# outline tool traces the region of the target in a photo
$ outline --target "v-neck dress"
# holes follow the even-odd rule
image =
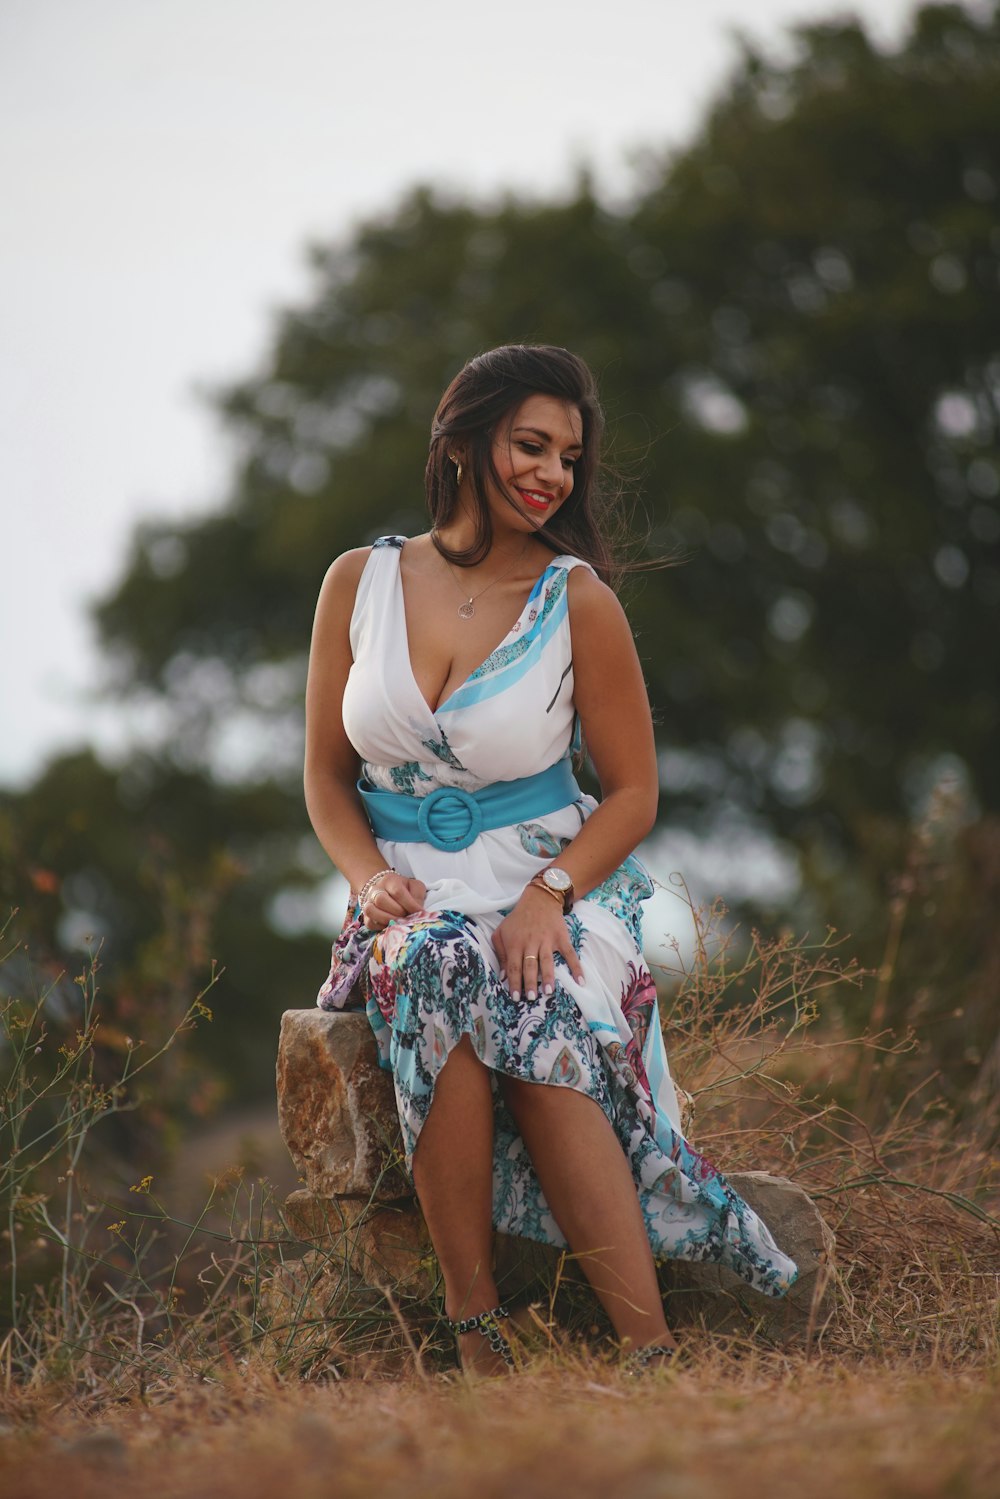
[[[758,1216],[717,1170],[684,1139],[658,1015],[656,988],[641,951],[641,905],[654,891],[647,872],[634,856],[573,906],[566,923],[585,978],[578,983],[557,953],[555,994],[513,1001],[490,939],[533,875],[557,859],[598,804],[583,794],[559,812],[482,833],[464,850],[441,850],[428,843],[376,840],[387,863],[428,886],[424,909],[375,933],[364,928],[354,896],[317,1003],[327,1010],[354,1004],[359,981],[383,1066],[392,1072],[408,1168],[433,1100],[436,1079],[454,1046],[466,1035],[491,1073],[494,1102],[493,1220],[499,1230],[560,1246],[565,1245],[496,1080],[496,1073],[585,1093],[606,1113],[630,1165],[654,1257],[724,1262],[757,1290],[776,1297],[788,1290],[798,1272]],[[422,797],[441,787],[477,788],[534,774],[571,755],[578,740],[567,585],[572,568],[589,565],[570,555],[553,556],[505,639],[433,712],[413,679],[399,561],[405,538],[387,535],[374,543],[360,580],[350,628],[353,661],[343,697],[343,724],[371,787]]]

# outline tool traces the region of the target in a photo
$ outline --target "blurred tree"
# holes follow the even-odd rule
[[[301,692],[313,603],[329,560],[380,532],[423,528],[422,472],[430,418],[443,385],[473,351],[510,340],[551,341],[576,348],[601,375],[620,467],[641,478],[652,555],[681,549],[686,564],[650,574],[627,590],[660,729],[665,819],[705,829],[733,816],[766,828],[798,849],[804,879],[796,918],[849,926],[877,952],[890,873],[904,867],[909,829],[944,771],[965,797],[958,821],[1000,806],[998,627],[1000,620],[1000,222],[1000,8],[922,7],[899,49],[881,52],[853,21],[799,28],[794,58],[779,65],[748,46],[690,147],[640,162],[632,202],[610,210],[583,177],[567,202],[476,205],[421,189],[339,245],[314,247],[312,299],[282,317],[261,372],[216,397],[235,447],[232,489],[222,509],[192,523],[143,525],[122,580],[96,611],[118,691],[157,704],[168,726],[143,815],[173,807],[169,836],[177,851],[242,842],[254,894],[234,897],[233,945],[215,944],[230,966],[248,948],[240,914],[261,920],[281,882],[313,879],[317,865],[293,843],[306,826],[299,798]],[[245,981],[258,997],[277,966],[256,956]]]
[[[386,528],[423,526],[421,473],[430,415],[443,384],[472,351],[512,338],[553,340],[578,348],[600,371],[624,457],[648,449],[644,482],[655,550],[681,545],[690,562],[651,578],[632,602],[666,749],[687,752],[668,760],[666,812],[717,808],[721,793],[800,841],[808,834],[852,851],[867,816],[912,811],[927,765],[953,755],[982,804],[1000,803],[996,654],[985,651],[1000,610],[1000,470],[994,449],[1000,391],[1000,115],[1000,24],[948,5],[921,9],[901,50],[882,55],[856,23],[802,28],[796,60],[778,68],[749,49],[692,147],[668,159],[647,161],[631,208],[612,214],[582,181],[571,202],[476,208],[419,191],[341,246],[312,251],[318,286],[310,304],[284,316],[264,373],[219,398],[239,453],[227,508],[186,526],[144,527],[123,580],[97,613],[124,692],[151,692],[168,703],[174,755],[207,768],[232,739],[234,714],[285,724],[297,715],[312,606],[325,566],[338,551]],[[290,733],[284,769],[297,773],[297,737]]]
[[[27,946],[33,973],[21,975],[24,995],[43,992],[55,983],[54,1013],[70,1022],[77,999],[72,982],[83,950],[100,953],[103,1025],[98,1044],[116,1046],[129,1034],[153,1050],[165,1040],[218,966],[224,969],[207,1002],[221,1023],[206,1025],[156,1069],[156,1100],[141,1116],[118,1115],[119,1149],[150,1159],[149,1141],[130,1137],[137,1126],[146,1134],[203,1118],[227,1091],[237,1097],[270,1092],[278,1014],[317,988],[317,941],[278,933],[270,919],[276,890],[302,887],[324,871],[325,856],[305,840],[300,815],[284,790],[268,783],[231,788],[165,763],[138,757],[120,771],[111,770],[86,751],[58,758],[26,792],[0,792],[0,911],[20,906],[16,930]]]

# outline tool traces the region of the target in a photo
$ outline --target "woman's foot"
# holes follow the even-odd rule
[[[470,1380],[509,1374],[514,1368],[513,1354],[501,1325],[510,1317],[505,1307],[499,1306],[461,1320],[450,1320],[449,1324],[456,1337],[462,1371]]]
[[[680,1345],[670,1335],[656,1343],[648,1344],[627,1350],[623,1355],[621,1368],[625,1374],[634,1377],[641,1376],[668,1368],[676,1368],[683,1355]]]

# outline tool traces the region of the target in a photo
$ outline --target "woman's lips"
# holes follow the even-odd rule
[[[519,488],[518,492],[526,504],[531,508],[543,511],[547,509],[552,501],[552,496],[543,496],[539,493],[527,491]]]

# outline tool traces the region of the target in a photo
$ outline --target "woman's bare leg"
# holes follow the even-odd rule
[[[665,1321],[656,1272],[635,1184],[625,1154],[607,1118],[595,1101],[571,1088],[527,1082],[505,1076],[500,1079],[504,1095],[527,1149],[553,1216],[607,1313],[620,1340],[633,1348],[653,1344],[676,1345]]]
[[[437,1078],[432,1104],[420,1133],[413,1159],[413,1174],[416,1191],[444,1279],[447,1315],[456,1321],[495,1307],[499,1299],[492,1271],[492,1213],[493,1105],[489,1073],[474,1051],[466,1034],[452,1051]],[[480,1333],[473,1331],[459,1338],[463,1366],[472,1373],[503,1372],[505,1365]]]

